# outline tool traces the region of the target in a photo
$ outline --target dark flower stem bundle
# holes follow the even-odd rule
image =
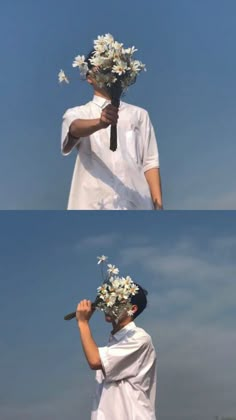
[[[111,101],[112,105],[118,108],[119,108],[120,104],[120,99],[122,92],[121,81],[119,78],[116,83],[114,83],[110,89],[111,95]],[[110,150],[112,151],[116,151],[117,147],[117,125],[113,125],[112,127],[111,125],[110,144]]]

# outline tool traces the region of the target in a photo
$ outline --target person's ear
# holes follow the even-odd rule
[[[87,76],[87,82],[92,85],[93,83],[92,78],[91,80],[90,76]]]
[[[132,309],[133,313],[136,313],[138,310],[138,306],[136,305],[132,305]]]

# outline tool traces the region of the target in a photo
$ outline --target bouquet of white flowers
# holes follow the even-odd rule
[[[111,264],[107,264],[107,273],[104,279],[104,264],[107,259],[103,254],[101,257],[98,257],[98,264],[101,264],[102,270],[103,281],[102,285],[97,288],[97,296],[95,300],[92,305],[93,309],[99,309],[103,311],[108,315],[110,315],[117,323],[121,315],[126,311],[127,315],[132,316],[133,314],[132,307],[131,298],[138,293],[139,288],[133,281],[130,276],[123,277],[119,277],[119,269]],[[63,319],[68,320],[74,318],[77,314],[74,312],[67,315]]]
[[[145,66],[141,61],[133,59],[133,55],[137,50],[134,46],[130,48],[124,48],[122,43],[117,42],[111,34],[105,34],[98,37],[94,42],[94,48],[87,60],[84,55],[75,57],[72,66],[80,68],[80,73],[82,77],[90,76],[100,88],[105,88],[109,93],[111,97],[111,101],[114,106],[119,107],[121,96],[123,92],[127,90],[129,86],[135,83],[137,76],[142,70],[146,70]],[[111,126],[111,139],[110,150],[115,151],[117,147],[117,126]],[[69,80],[62,69],[59,74],[59,81],[69,83]]]
[[[123,277],[119,277],[119,269],[112,264],[108,264],[107,275],[103,283],[97,290],[98,294],[96,300],[96,308],[97,308],[103,311],[107,314],[112,316],[115,320],[119,320],[120,317],[123,313],[126,309],[127,314],[131,316],[133,315],[132,309],[131,298],[133,296],[138,292],[139,288],[133,281],[130,276]],[[104,256],[98,257],[99,261],[97,262],[104,264],[104,262],[107,258]]]

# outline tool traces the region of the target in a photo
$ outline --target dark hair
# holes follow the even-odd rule
[[[139,288],[138,293],[131,298],[131,303],[132,305],[136,305],[138,306],[138,310],[134,313],[133,318],[134,319],[141,314],[146,307],[147,305],[147,297],[146,297],[148,294],[147,290],[146,290],[139,285],[140,284],[135,283]]]
[[[93,56],[95,52],[93,49],[88,53],[88,54],[85,59],[86,64],[87,63],[89,71],[90,70],[91,70],[93,66],[90,62],[90,60]]]

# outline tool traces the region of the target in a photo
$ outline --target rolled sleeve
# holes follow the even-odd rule
[[[148,344],[144,339],[136,341],[119,342],[110,346],[102,347],[98,348],[101,361],[105,375],[106,382],[117,381],[137,376],[139,369],[140,359],[143,353],[147,351]]]
[[[157,142],[154,129],[150,119],[149,116],[148,112],[145,112],[141,126],[143,142],[143,169],[145,173],[148,169],[159,168],[160,164],[159,163],[159,154]]]
[[[69,128],[73,121],[82,117],[81,112],[77,109],[68,109],[64,114],[62,120],[61,139],[61,150],[62,154],[66,156],[67,155],[71,152],[73,148],[77,146],[80,140],[81,139],[78,139],[78,143],[77,141],[69,152],[65,153],[65,148],[69,140]]]

